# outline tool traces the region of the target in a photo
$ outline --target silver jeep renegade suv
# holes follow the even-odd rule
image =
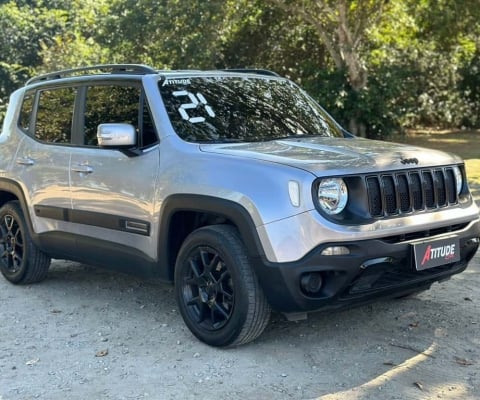
[[[358,304],[385,297],[399,297],[430,288],[431,284],[463,271],[479,246],[480,226],[478,210],[469,192],[462,160],[448,153],[357,138],[343,130],[320,106],[295,84],[270,72],[257,70],[203,71],[159,71],[142,65],[105,65],[52,73],[31,79],[25,86],[13,93],[0,137],[0,270],[9,282],[25,284],[44,280],[52,258],[69,259],[174,282],[177,304],[188,328],[201,340],[213,346],[231,346],[248,342],[259,336],[267,325],[271,309],[284,313],[290,319],[304,319],[308,312]]]

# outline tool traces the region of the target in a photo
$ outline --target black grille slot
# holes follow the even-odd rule
[[[423,177],[423,186],[425,197],[425,203],[427,208],[431,208],[435,207],[435,197],[434,182],[433,178],[432,173],[431,171],[423,171],[422,175]]]
[[[449,168],[445,170],[445,183],[447,194],[449,204],[450,203],[455,203],[457,199],[456,198],[456,186],[454,173],[452,169]]]
[[[382,180],[384,191],[385,205],[386,213],[391,215],[397,213],[397,206],[395,188],[395,184],[394,180],[392,176],[382,176]]]
[[[404,171],[388,175],[383,174],[367,176],[365,180],[368,197],[369,212],[372,217],[386,217],[418,211],[453,205],[457,203],[455,177],[452,167],[443,168]]]
[[[423,203],[423,196],[422,185],[420,175],[418,172],[413,172],[409,174],[410,178],[410,181],[411,191],[413,199],[413,208],[416,210],[420,210],[424,208]]]
[[[400,210],[403,212],[408,212],[410,209],[410,198],[407,175],[403,174],[399,174],[398,176],[397,174],[398,190],[399,197],[400,203]]]
[[[437,204],[440,206],[445,206],[447,200],[445,182],[443,172],[442,170],[436,170],[434,174],[435,174],[435,185],[437,197]]]
[[[370,177],[366,179],[367,183],[367,188],[369,195],[369,210],[371,215],[377,217],[383,215],[382,199],[380,185],[377,177]]]

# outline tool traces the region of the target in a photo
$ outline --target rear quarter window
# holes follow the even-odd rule
[[[18,125],[24,132],[29,133],[30,131],[31,123],[33,108],[35,93],[33,92],[26,92],[23,100],[19,118]]]

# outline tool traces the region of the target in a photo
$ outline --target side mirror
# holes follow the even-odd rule
[[[99,146],[104,147],[123,147],[134,146],[136,143],[136,133],[135,129],[132,125],[124,123],[107,123],[98,125],[97,132],[97,138]]]

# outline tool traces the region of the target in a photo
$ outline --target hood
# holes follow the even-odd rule
[[[337,138],[312,137],[308,138],[285,139],[266,142],[259,142],[228,144],[201,144],[200,149],[205,152],[222,154],[283,164],[306,170],[318,176],[324,175],[327,170],[329,175],[357,172],[361,173],[386,170],[397,170],[450,164],[462,162],[459,157],[439,151],[395,143],[357,138]]]

